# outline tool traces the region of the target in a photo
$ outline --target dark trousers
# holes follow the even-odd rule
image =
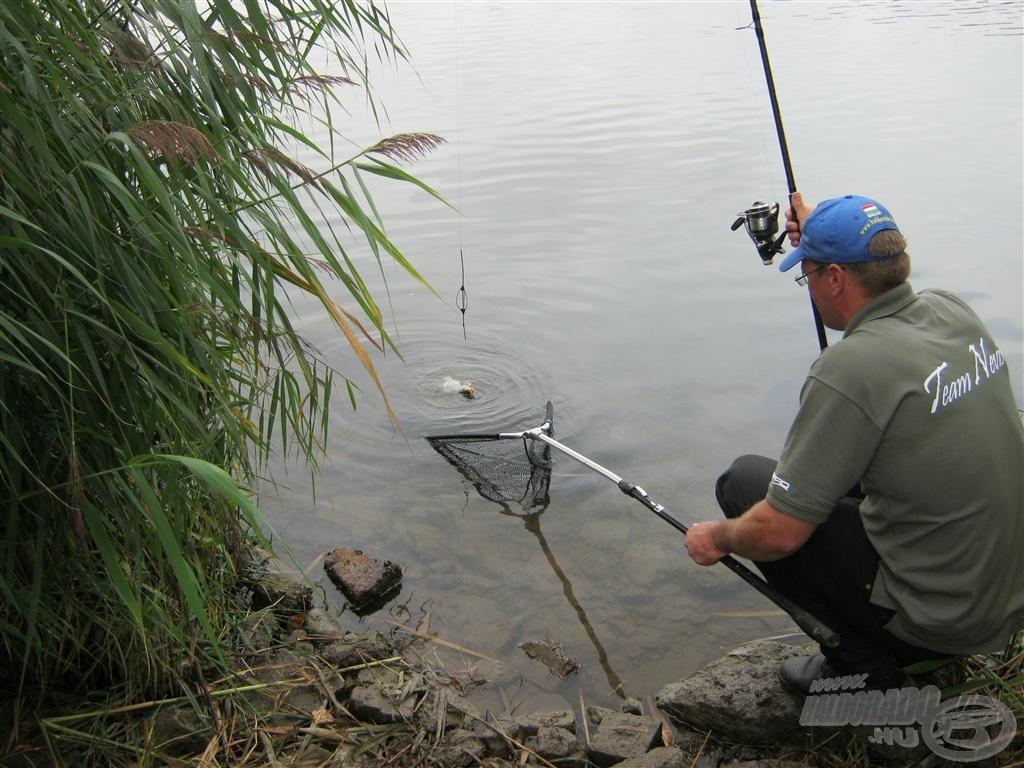
[[[884,626],[894,614],[892,610],[873,605],[869,600],[879,561],[879,556],[865,534],[859,511],[860,496],[852,493],[836,506],[828,520],[817,527],[805,544],[793,554],[776,561],[755,563],[770,584],[810,612],[840,635],[841,641],[836,648],[821,648],[834,670],[841,674],[869,673],[873,681],[899,680],[902,676],[901,667],[926,659],[940,658],[948,655],[911,645],[886,631]],[[748,455],[737,458],[716,484],[717,499],[726,517],[736,518],[764,497],[776,465],[774,460],[761,456]]]

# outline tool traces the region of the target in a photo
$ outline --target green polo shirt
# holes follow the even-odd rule
[[[860,508],[865,530],[880,557],[879,569],[871,591],[871,602],[897,611],[886,629],[907,642],[946,653],[967,654],[1003,648],[1012,632],[1024,626],[1024,434],[1003,355],[977,316],[964,301],[949,293],[929,290],[917,294],[905,283],[866,304],[851,320],[842,341],[825,350],[812,366],[801,392],[800,405],[766,498],[773,507],[794,518],[819,525],[827,519],[838,500],[859,483],[866,496]]]

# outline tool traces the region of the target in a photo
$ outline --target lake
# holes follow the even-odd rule
[[[436,295],[354,243],[352,253],[385,307],[403,357],[375,353],[374,359],[402,427],[396,430],[346,343],[313,305],[296,304],[297,323],[327,361],[362,388],[354,413],[340,388],[334,400],[329,448],[315,484],[305,469],[279,457],[270,467],[280,489],[264,489],[261,504],[281,540],[324,589],[345,626],[355,631],[418,626],[474,653],[434,644],[442,664],[461,675],[484,655],[511,666],[501,695],[519,710],[580,701],[616,707],[619,695],[646,696],[700,668],[737,643],[791,631],[792,621],[727,569],[697,567],[686,555],[681,535],[599,475],[556,453],[548,507],[527,519],[484,499],[421,438],[430,434],[515,431],[540,425],[546,400],[554,404],[556,439],[643,488],[683,522],[719,517],[712,486],[738,453],[779,453],[805,373],[819,351],[806,289],[761,262],[745,232],[729,230],[738,213],[757,200],[786,203],[787,185],[747,2],[393,2],[387,7],[412,63],[374,65],[372,81],[386,113],[377,127],[361,95],[345,95],[334,121],[356,147],[402,132],[432,132],[447,143],[407,169],[444,195],[461,214],[410,186],[382,183],[371,186],[389,234],[436,291]],[[948,287],[969,300],[997,338],[1013,378],[1019,404],[1024,390],[1024,136],[1022,4],[959,2],[915,3],[762,2],[760,10],[797,184],[809,201],[853,192],[876,197],[889,207],[910,242],[914,288]],[[319,557],[336,546],[354,547],[404,567],[404,590],[380,612],[356,618],[324,575]],[[562,681],[517,647],[541,639],[555,640],[582,668]],[[473,400],[441,390],[445,375],[474,384]],[[469,303],[464,317],[455,302],[463,283]]]

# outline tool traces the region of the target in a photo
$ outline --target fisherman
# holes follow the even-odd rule
[[[1001,650],[1024,623],[1024,435],[1004,355],[981,321],[962,299],[942,290],[913,291],[908,281],[910,257],[892,214],[878,201],[850,195],[809,206],[794,192],[786,226],[794,249],[779,265],[783,272],[800,265],[799,285],[806,285],[826,327],[844,332],[842,340],[823,351],[811,367],[801,391],[799,408],[778,462],[762,456],[740,456],[718,480],[715,492],[726,519],[695,524],[686,535],[686,548],[697,564],[711,565],[729,553],[754,560],[768,582],[836,631],[841,639],[837,647],[783,662],[778,674],[784,686],[806,696],[814,680],[866,673],[866,688],[884,690],[913,684],[902,668],[922,660]]]

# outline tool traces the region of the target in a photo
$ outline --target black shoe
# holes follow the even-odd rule
[[[810,694],[811,684],[817,680],[840,677],[835,672],[824,655],[820,654],[815,654],[810,656],[794,657],[782,662],[778,671],[780,681],[784,687],[793,692],[805,697]]]

